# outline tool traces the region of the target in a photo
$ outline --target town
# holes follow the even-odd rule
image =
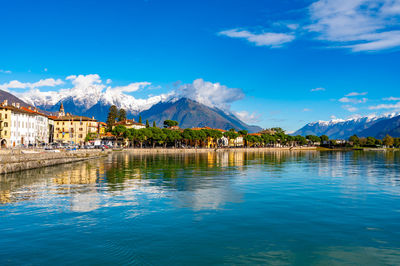
[[[35,147],[60,148],[105,148],[128,147],[133,148],[154,147],[195,148],[248,147],[273,147],[277,148],[288,147],[313,147],[317,146],[330,147],[396,147],[400,147],[400,139],[387,136],[382,140],[370,137],[366,138],[359,138],[355,135],[346,140],[331,140],[325,134],[319,137],[314,135],[300,136],[292,136],[287,134],[280,128],[267,129],[257,133],[249,133],[245,130],[238,130],[232,129],[228,130],[205,127],[190,128],[184,129],[180,128],[177,121],[171,120],[165,120],[161,129],[153,122],[152,127],[147,119],[144,124],[140,116],[138,123],[132,119],[127,119],[125,110],[111,105],[108,116],[107,123],[101,122],[93,118],[75,115],[66,112],[62,103],[57,113],[48,115],[35,108],[22,106],[18,103],[12,103],[10,106],[6,99],[0,106],[0,145],[2,149],[9,148],[31,148]]]

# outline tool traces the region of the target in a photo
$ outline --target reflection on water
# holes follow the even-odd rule
[[[62,255],[68,258],[68,263],[102,262],[105,258],[122,263],[191,264],[196,256],[210,255],[198,260],[199,264],[213,263],[304,264],[400,264],[399,242],[400,226],[400,152],[323,152],[309,151],[235,152],[181,154],[135,155],[127,153],[115,153],[106,158],[28,171],[0,176],[0,218],[5,222],[0,224],[0,246],[7,245],[10,249],[0,249],[0,264],[6,256],[13,265],[21,261],[16,250],[26,248],[28,244],[45,249],[36,251],[48,258],[35,260],[40,264],[58,259],[55,254],[50,255],[49,239],[56,238],[62,240],[65,246],[74,245],[76,237],[81,239],[82,250],[90,253],[76,257],[66,249]],[[104,256],[104,250],[115,248],[120,257],[113,253]],[[171,258],[169,246],[173,246],[178,252]],[[97,260],[96,253],[103,255],[103,260]],[[35,239],[28,241],[26,233]],[[60,228],[56,232],[49,228]],[[122,244],[125,251],[121,253]]]

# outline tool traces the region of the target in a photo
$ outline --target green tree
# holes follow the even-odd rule
[[[328,142],[329,141],[329,137],[326,135],[322,135],[320,136],[321,142]]]
[[[367,137],[366,141],[366,145],[370,147],[372,147],[376,145],[377,140],[373,137]]]
[[[383,140],[383,144],[388,147],[392,147],[394,144],[394,140],[391,136],[387,134]]]
[[[142,117],[140,115],[138,121],[140,123],[142,123]]]
[[[146,128],[149,128],[150,127],[149,122],[150,121],[146,120]]]
[[[153,127],[156,127],[156,123],[157,122],[153,121]]]
[[[353,145],[354,146],[359,146],[360,144],[360,140],[358,136],[356,135],[351,136],[349,139],[349,143],[350,141]]]
[[[118,121],[123,121],[127,119],[127,115],[125,109],[121,108],[118,112]]]
[[[118,115],[118,110],[116,106],[114,105],[112,105],[109,110],[109,111],[106,123],[107,125],[107,130],[110,131],[112,130],[112,126],[114,125]]]
[[[163,123],[164,127],[166,128],[176,126],[178,126],[179,123],[177,121],[173,120],[165,120]]]
[[[127,131],[127,128],[125,126],[121,125],[117,125],[117,127],[116,125],[112,131],[112,134],[118,137],[124,137],[124,133],[125,135]]]
[[[185,140],[186,146],[187,146],[190,141],[194,140],[194,130],[190,129],[185,129],[182,134],[183,139]]]

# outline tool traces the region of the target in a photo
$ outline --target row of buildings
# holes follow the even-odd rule
[[[92,140],[91,143],[96,145],[121,146],[128,146],[132,145],[127,139],[122,140],[106,131],[106,124],[97,120],[93,117],[78,116],[67,113],[66,114],[62,102],[59,110],[56,115],[49,115],[40,111],[35,108],[22,106],[18,103],[9,104],[6,100],[0,104],[0,148],[12,148],[36,146],[43,146],[54,143],[80,145],[84,144],[88,142],[86,138],[89,134]],[[242,135],[234,139],[229,139],[223,136],[217,140],[208,137],[202,146],[210,148],[219,147],[239,147],[244,145],[244,140]],[[141,129],[146,127],[144,124],[135,122],[134,120],[126,120],[117,122],[113,126],[121,125],[127,128]],[[207,127],[191,129],[193,130],[212,129]],[[178,126],[169,128],[183,131]],[[223,133],[226,130],[216,129]],[[186,143],[192,145],[196,145],[193,143]]]
[[[41,112],[34,108],[22,106],[18,103],[9,104],[6,100],[0,104],[0,148],[7,148],[45,145],[51,143],[83,144],[87,135],[91,133],[100,134],[105,134],[106,128],[106,124],[98,121],[92,118],[81,116],[77,116],[66,113],[62,103],[57,115],[48,115]]]

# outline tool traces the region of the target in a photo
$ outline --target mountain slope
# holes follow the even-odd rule
[[[374,116],[374,115],[356,118],[344,120],[340,119],[333,120],[329,121],[325,121],[313,122],[306,125],[302,128],[295,132],[294,135],[304,135],[302,136],[311,135],[326,135],[331,138],[336,139],[346,139],[355,134],[359,135],[363,132],[369,128],[382,121],[389,120],[398,115],[398,114],[394,113],[380,116]]]
[[[12,103],[19,103],[21,106],[26,107],[33,107],[33,106],[28,104],[17,97],[5,91],[1,90],[0,91],[0,103],[1,103],[5,100],[9,101],[8,102],[8,105],[12,105]]]
[[[395,117],[388,119],[380,121],[376,123],[370,127],[360,132],[359,136],[364,137],[372,136],[380,139],[384,138],[387,134],[393,137],[400,137],[400,116],[395,116]]]
[[[234,127],[237,130],[245,129],[251,132],[257,132],[261,130],[261,127],[248,125],[240,120],[232,114],[228,114],[216,108],[212,108],[194,101],[187,98],[180,98],[182,99],[165,102],[161,102],[142,112],[140,114],[144,120],[155,121],[158,126],[162,126],[164,120],[170,119],[178,121],[181,128],[203,127],[206,126],[214,128],[219,128],[227,130]]]

